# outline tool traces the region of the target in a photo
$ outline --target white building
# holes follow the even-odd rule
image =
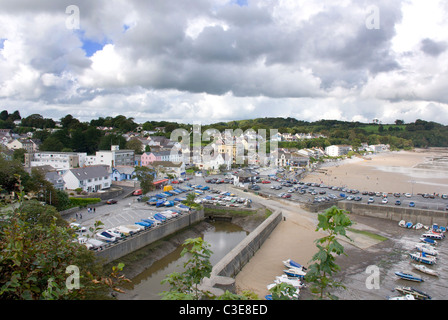
[[[34,153],[25,153],[25,167],[36,167],[48,165],[52,167],[57,170],[66,170],[70,169],[84,166],[87,155],[86,153],[62,152],[38,152]]]
[[[111,146],[111,150],[103,150],[97,151],[95,158],[90,156],[90,165],[106,165],[111,167],[120,166],[133,166],[135,161],[135,154],[134,150],[120,150],[118,146]]]
[[[65,172],[62,177],[65,183],[65,188],[70,190],[74,190],[80,187],[83,191],[90,192],[94,192],[105,189],[110,188],[111,184],[111,178],[108,166],[102,165],[98,165],[94,166],[90,166],[81,168],[70,169]]]
[[[348,152],[352,150],[352,147],[349,145],[333,145],[325,148],[325,152],[327,155],[332,157],[336,157],[347,154]]]
[[[382,152],[386,152],[390,150],[390,145],[379,144],[377,145],[369,145],[366,149],[366,151],[370,151],[376,153]]]

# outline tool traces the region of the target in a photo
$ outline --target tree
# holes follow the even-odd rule
[[[150,191],[154,189],[154,185],[153,182],[155,175],[155,171],[152,169],[148,167],[142,166],[136,166],[134,170],[135,174],[135,175],[140,183],[140,186],[142,190],[142,193],[145,194]]]
[[[135,138],[131,139],[126,143],[126,148],[129,149],[134,150],[135,154],[142,154],[142,148],[143,144],[142,143],[139,139]]]
[[[335,262],[335,255],[339,256],[344,253],[344,247],[338,242],[337,237],[341,236],[351,240],[346,234],[346,228],[352,225],[352,222],[346,214],[347,212],[334,206],[322,213],[318,215],[318,225],[316,231],[322,230],[328,232],[328,235],[315,241],[318,249],[319,249],[310,262],[315,261],[310,266],[305,278],[306,281],[311,283],[310,291],[321,299],[326,296],[331,299],[337,298],[330,293],[325,291],[329,289],[340,287],[345,287],[340,283],[336,281],[331,277],[341,268]]]
[[[35,201],[32,205],[32,209],[26,207],[28,201],[23,201],[22,191],[20,192],[19,207],[12,212],[5,214],[0,222],[0,299],[16,300],[71,299],[101,299],[110,298],[109,294],[111,290],[122,292],[119,287],[122,281],[129,281],[118,273],[124,268],[122,264],[112,268],[112,273],[104,276],[103,267],[98,262],[94,253],[76,241],[74,230],[67,226],[67,222],[61,220],[57,223],[57,212],[49,210],[44,206]],[[68,276],[67,271],[70,267],[78,270],[79,286],[73,287],[68,285]],[[19,181],[19,190],[23,189]]]

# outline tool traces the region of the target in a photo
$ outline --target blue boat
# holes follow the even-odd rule
[[[273,300],[272,294],[268,295],[266,295],[265,298],[267,300]]]
[[[150,198],[147,202],[147,204],[152,205],[156,205],[157,201],[157,198],[155,197]]]
[[[165,207],[169,207],[174,206],[175,202],[173,201],[165,201],[164,204]]]
[[[148,223],[151,227],[154,223],[152,220],[148,219],[142,219],[143,222]]]
[[[147,228],[151,226],[150,224],[143,221],[139,221],[134,223],[141,226],[145,226],[143,227]]]
[[[167,201],[164,197],[163,199],[159,199],[156,204],[156,207],[159,207],[165,205],[163,204]]]
[[[422,240],[420,241],[431,244],[432,245],[436,245],[437,243],[434,239],[426,238],[427,237],[423,237],[419,239]]]
[[[294,268],[290,268],[292,269],[284,270],[283,270],[284,272],[287,276],[296,278],[303,279],[307,273],[302,270],[303,269]]]
[[[411,258],[412,259],[416,261],[431,265],[435,264],[436,262],[436,257],[427,255],[423,252],[415,252],[409,254]]]
[[[157,194],[154,196],[160,199],[166,198],[166,195],[161,194]]]
[[[163,222],[167,220],[167,218],[159,213],[155,213],[157,214],[154,214],[154,218],[158,220]]]
[[[425,281],[421,278],[415,275],[409,273],[401,272],[395,272],[396,275],[402,279],[412,281],[418,282],[422,282]]]
[[[307,268],[296,262],[291,259],[290,259],[283,261],[284,265],[288,268],[295,268],[305,270],[307,270]]]

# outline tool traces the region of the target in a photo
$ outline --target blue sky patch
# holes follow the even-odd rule
[[[4,43],[7,39],[4,38],[0,38],[0,49],[3,49],[4,47]]]

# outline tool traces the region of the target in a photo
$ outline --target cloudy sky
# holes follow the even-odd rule
[[[84,122],[97,117],[124,115],[140,122],[151,120],[170,120],[188,123],[199,122],[204,123],[261,117],[290,117],[310,121],[329,119],[371,122],[375,117],[388,124],[399,118],[409,122],[419,119],[448,124],[448,4],[447,0],[409,1],[383,0],[190,0],[98,0],[90,1],[60,0],[0,0],[0,109],[19,110],[23,118],[35,112],[56,120],[70,113]]]

